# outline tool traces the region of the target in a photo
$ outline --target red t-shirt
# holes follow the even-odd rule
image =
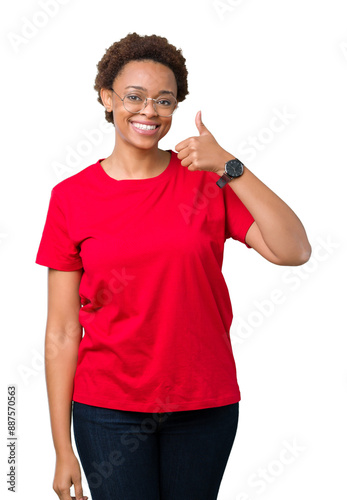
[[[232,320],[232,308],[227,286],[221,271],[225,239],[231,237],[245,244],[245,234],[255,219],[228,185],[221,189],[216,184],[219,174],[203,171],[190,171],[181,165],[176,152],[169,150],[171,154],[169,165],[160,175],[151,178],[118,180],[108,176],[99,161],[53,186],[47,216],[35,263],[62,271],[83,270],[79,291],[82,305],[79,312],[79,320],[85,331],[79,346],[72,400],[82,403],[114,409],[147,412],[168,412],[216,407],[238,402],[240,395],[229,332]]]

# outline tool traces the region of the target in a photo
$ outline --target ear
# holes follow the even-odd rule
[[[100,91],[100,95],[102,102],[104,106],[107,111],[112,111],[112,91],[109,91],[111,90],[105,88],[101,88]]]

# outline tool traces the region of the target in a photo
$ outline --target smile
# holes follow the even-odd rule
[[[158,125],[147,125],[137,122],[131,122],[135,127],[144,130],[153,130],[160,126]]]
[[[155,124],[151,125],[133,121],[130,121],[131,125],[134,131],[135,131],[140,134],[145,135],[152,135],[156,134],[156,133],[160,127],[160,125]]]

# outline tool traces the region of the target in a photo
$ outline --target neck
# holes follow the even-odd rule
[[[167,165],[171,154],[158,148],[158,145],[149,149],[140,149],[135,146],[116,139],[116,143],[112,154],[102,162],[105,169],[109,175],[120,178],[148,178],[158,175]]]

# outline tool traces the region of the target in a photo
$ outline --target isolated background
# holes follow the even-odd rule
[[[276,266],[232,239],[226,241],[223,268],[235,314],[231,334],[241,393],[239,428],[219,492],[219,500],[338,498],[345,491],[346,453],[346,272],[345,255],[346,171],[347,6],[343,0],[296,0],[286,1],[224,0],[123,2],[74,0],[18,0],[1,6],[2,23],[1,132],[2,140],[0,246],[1,286],[1,388],[0,497],[13,498],[7,491],[7,384],[17,383],[17,499],[34,498],[38,500],[58,498],[52,489],[55,459],[50,427],[44,372],[43,355],[47,292],[47,269],[34,263],[46,216],[51,188],[60,181],[113,152],[114,128],[104,131],[99,145],[86,141],[86,135],[105,124],[104,111],[93,88],[97,63],[112,43],[131,32],[162,35],[183,51],[189,68],[189,95],[176,112],[170,132],[160,143],[161,149],[172,149],[180,141],[198,133],[193,119],[201,108],[203,121],[223,147],[236,156],[291,207],[303,222],[313,249],[311,260],[300,268]],[[33,22],[43,25],[16,47],[13,42]],[[47,4],[56,14],[44,15]],[[91,496],[83,476],[84,494]],[[287,115],[286,123],[273,117]]]

